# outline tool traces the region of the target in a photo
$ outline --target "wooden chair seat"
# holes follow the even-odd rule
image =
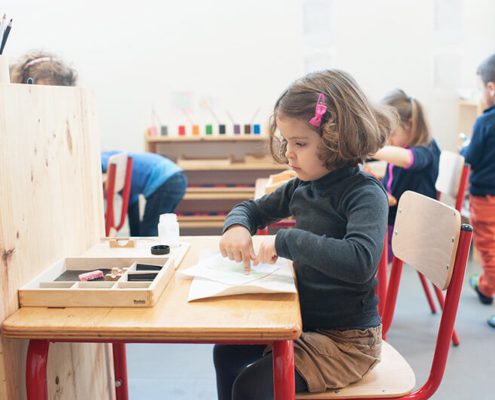
[[[341,389],[333,390],[321,393],[296,393],[296,399],[301,400],[345,399],[346,398],[382,398],[403,396],[413,391],[416,382],[415,375],[412,369],[404,358],[387,342],[383,341],[381,361],[377,366],[364,376],[362,380],[358,382]]]

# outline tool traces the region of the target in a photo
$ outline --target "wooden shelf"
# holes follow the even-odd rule
[[[250,186],[238,186],[226,187],[220,186],[222,187],[188,187],[187,189],[187,193],[201,193],[218,192],[227,193],[236,192],[240,193],[241,192],[246,193],[248,194],[253,192],[254,191],[254,187]]]
[[[188,190],[184,196],[184,200],[213,200],[217,199],[222,200],[244,200],[248,199],[253,198],[254,192],[254,187],[249,192],[245,191],[241,191],[237,192],[233,191],[228,191],[216,190],[201,192],[192,192],[192,193]]]
[[[217,170],[215,171],[228,170],[238,171],[245,170],[282,170],[287,169],[287,165],[278,164],[266,158],[261,158],[256,161],[237,162],[225,163],[218,163],[207,159],[203,160],[186,160],[184,159],[178,160],[177,164],[186,171],[200,171]]]
[[[191,135],[183,136],[149,136],[147,133],[145,136],[145,140],[149,142],[155,143],[178,142],[208,142],[212,141],[221,142],[256,141],[256,142],[269,141],[269,136],[265,134],[237,134],[229,133],[222,135],[218,134],[203,136],[205,135],[195,136]]]
[[[232,159],[239,162],[245,160],[245,156],[250,154],[258,157],[262,157],[269,154],[268,145],[269,139],[268,135],[241,134],[237,135],[231,134],[222,135],[202,136],[150,136],[145,133],[145,147],[147,151],[162,154],[174,161],[185,159],[202,159]]]
[[[286,165],[277,164],[271,156],[268,144],[270,137],[266,134],[234,134],[230,131],[228,134],[172,136],[153,136],[145,135],[145,142],[147,151],[162,154],[173,161],[186,172],[189,186],[184,198],[179,204],[176,211],[179,215],[179,225],[191,234],[219,234],[223,225],[224,217],[235,205],[242,201],[254,198],[254,188],[256,179],[279,173],[287,169]],[[201,217],[195,216],[189,213],[201,213],[207,215]],[[217,213],[221,215],[208,215]]]
[[[208,216],[210,215],[200,216],[187,216],[179,215],[178,220],[181,228],[222,228],[224,223],[225,215],[216,215]]]

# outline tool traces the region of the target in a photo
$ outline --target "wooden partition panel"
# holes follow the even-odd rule
[[[81,254],[98,241],[104,234],[103,202],[99,146],[99,138],[95,130],[95,117],[87,91],[79,88],[5,84],[0,86],[0,286],[1,293],[0,322],[18,308],[17,289],[31,280],[59,258]],[[60,399],[113,399],[111,380],[111,354],[106,344],[52,344],[48,364],[49,397]],[[25,399],[24,375],[27,342],[2,339],[0,350],[0,399]]]

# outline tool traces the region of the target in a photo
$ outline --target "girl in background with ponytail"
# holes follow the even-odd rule
[[[438,197],[435,185],[438,175],[440,150],[436,142],[432,137],[431,133],[423,107],[419,101],[409,96],[401,89],[396,89],[386,95],[382,101],[382,103],[391,107],[397,112],[401,123],[392,132],[389,138],[388,144],[373,155],[374,159],[388,162],[386,173],[382,181],[388,193],[398,201],[401,195],[407,190],[411,190],[435,199]],[[389,262],[392,257],[390,242],[392,237],[392,232],[397,211],[397,201],[394,205],[390,207],[388,219],[389,239]]]

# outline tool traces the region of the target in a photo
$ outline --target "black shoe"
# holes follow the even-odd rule
[[[470,286],[475,290],[481,303],[485,305],[489,305],[493,304],[493,297],[487,296],[480,292],[478,285],[479,281],[479,275],[474,275],[470,277],[469,282]]]
[[[488,325],[494,328],[495,328],[495,315],[491,315],[493,316],[489,317],[487,321]]]

